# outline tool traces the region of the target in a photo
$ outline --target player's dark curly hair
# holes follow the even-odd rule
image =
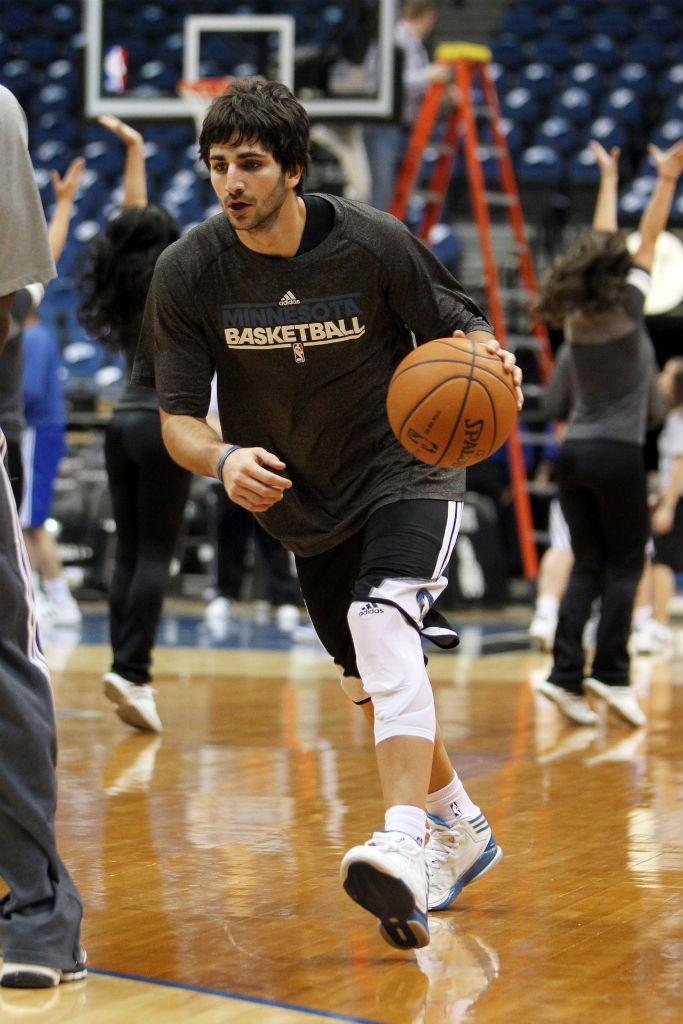
[[[150,204],[144,207],[127,207],[106,225],[103,231],[91,240],[76,284],[79,297],[77,317],[87,334],[108,347],[118,351],[125,350],[135,332],[136,325],[141,319],[155,264],[162,251],[180,237],[178,221],[159,205]]]
[[[626,244],[626,233],[599,231],[591,228],[585,231],[572,242],[567,250],[555,258],[542,282],[536,312],[541,319],[552,326],[561,327],[568,315],[576,315],[589,319],[619,306],[624,300],[626,276],[633,263]]]
[[[282,83],[255,78],[232,80],[226,93],[214,99],[205,117],[199,139],[198,149],[201,160],[209,167],[209,154],[211,145],[229,143],[239,146],[242,142],[257,141],[270,153],[285,173],[293,174],[300,170],[302,175],[295,191],[302,195],[304,181],[309,169],[309,145],[310,125],[307,112],[288,88]]]

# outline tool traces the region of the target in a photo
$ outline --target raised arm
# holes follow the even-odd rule
[[[656,240],[661,232],[666,226],[678,179],[683,171],[683,140],[680,140],[663,153],[655,144],[649,145],[648,150],[654,161],[657,171],[657,180],[653,192],[640,220],[639,228],[640,240],[638,248],[634,255],[634,263],[649,270],[652,265]]]
[[[618,163],[620,152],[619,147],[613,147],[608,153],[600,143],[595,140],[591,140],[588,145],[595,157],[600,169],[600,183],[593,217],[592,226],[595,230],[616,233],[618,229],[617,211],[618,189]]]
[[[71,162],[62,179],[56,171],[52,171],[52,183],[56,201],[54,209],[48,227],[48,232],[51,250],[56,264],[59,260],[65,245],[76,193],[85,162],[81,156]]]
[[[105,115],[99,118],[99,122],[119,137],[126,147],[126,158],[124,172],[124,190],[122,202],[122,207],[144,207],[148,204],[143,135],[113,115]]]

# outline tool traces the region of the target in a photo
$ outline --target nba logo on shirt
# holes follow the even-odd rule
[[[305,360],[304,345],[300,342],[293,344],[292,348],[295,360],[298,363],[303,363]]]

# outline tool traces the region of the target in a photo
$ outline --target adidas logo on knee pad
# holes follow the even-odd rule
[[[360,616],[365,616],[373,614],[384,614],[384,610],[382,606],[372,602],[366,602],[357,614]]]

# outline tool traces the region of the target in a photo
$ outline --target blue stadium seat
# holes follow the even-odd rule
[[[514,157],[522,150],[525,138],[525,133],[522,127],[512,119],[507,117],[500,117],[499,126],[504,134],[509,152]]]
[[[556,84],[557,74],[556,70],[548,64],[536,61],[528,64],[520,70],[518,80],[520,86],[529,89],[533,94],[540,93],[544,101],[554,89]]]
[[[29,34],[22,40],[21,47],[22,57],[28,61],[33,67],[42,68],[46,66],[54,57],[55,51],[54,42],[45,36],[34,34]]]
[[[60,138],[49,140],[38,145],[32,153],[35,165],[43,166],[49,169],[55,168],[63,173],[71,159],[71,153],[70,149],[64,141]]]
[[[626,132],[624,126],[612,116],[600,116],[593,121],[586,131],[586,139],[596,139],[605,149],[609,150],[615,146],[621,148],[626,145],[627,139]]]
[[[598,185],[600,180],[600,171],[599,166],[591,150],[586,147],[573,156],[569,163],[568,175],[570,183],[576,185]]]
[[[572,41],[580,40],[585,34],[585,20],[584,13],[575,4],[563,4],[549,15],[548,32],[562,38]]]
[[[666,102],[663,111],[663,117],[666,119],[678,120],[679,125],[683,116],[683,93],[679,93],[678,95],[674,96]]]
[[[567,87],[575,86],[583,89],[593,97],[604,94],[606,90],[605,75],[601,68],[597,65],[591,62],[584,61],[579,63],[567,72]]]
[[[66,40],[78,34],[81,30],[81,15],[80,4],[55,3],[48,8],[46,23],[47,36],[62,40]]]
[[[666,119],[658,126],[652,134],[651,141],[661,149],[667,149],[683,137],[683,124],[680,117]]]
[[[493,41],[490,48],[493,60],[501,65],[508,71],[515,71],[528,62],[524,44],[521,38],[510,33],[503,33]]]
[[[626,44],[624,54],[626,62],[642,63],[651,70],[658,71],[669,63],[664,45],[656,38],[634,38]]]
[[[623,123],[633,127],[640,124],[642,120],[642,103],[632,88],[622,87],[610,92],[603,100],[599,106],[598,114],[612,116]]]
[[[527,88],[516,87],[502,97],[500,105],[502,115],[523,123],[530,123],[538,120],[538,103],[531,91]]]
[[[654,7],[644,6],[638,18],[638,34],[644,38],[654,37],[666,43],[673,38],[680,35],[681,27],[680,21],[681,9],[680,4],[677,12],[670,10],[658,4]]]
[[[612,89],[623,87],[632,88],[642,101],[648,98],[652,91],[654,84],[653,79],[648,69],[644,64],[635,62],[626,62],[616,71],[612,79]]]
[[[578,142],[577,131],[568,118],[559,116],[552,116],[542,122],[537,128],[533,136],[533,145],[539,147],[550,147],[564,156],[568,155],[576,151]]]
[[[564,162],[556,150],[549,146],[534,145],[526,149],[517,162],[517,177],[522,184],[538,184],[558,185],[564,173]]]
[[[499,26],[499,33],[510,33],[524,40],[530,40],[538,37],[540,27],[538,14],[524,6],[510,8],[504,15]]]
[[[548,35],[541,37],[532,44],[532,59],[543,63],[547,63],[559,70],[566,70],[575,62],[570,45],[562,37]]]
[[[629,14],[619,7],[612,5],[603,10],[596,13],[593,25],[595,32],[606,36],[616,42],[622,42],[636,36],[636,26]]]
[[[578,86],[572,86],[562,91],[557,97],[551,107],[551,114],[567,117],[576,124],[585,124],[591,119],[593,112],[593,99],[588,91]]]
[[[663,69],[657,81],[656,85],[658,94],[664,98],[675,98],[683,92],[683,64],[678,63]]]
[[[612,40],[604,34],[595,34],[584,41],[578,48],[578,58],[580,62],[588,62],[596,65],[604,71],[614,70],[621,62],[621,58]]]

